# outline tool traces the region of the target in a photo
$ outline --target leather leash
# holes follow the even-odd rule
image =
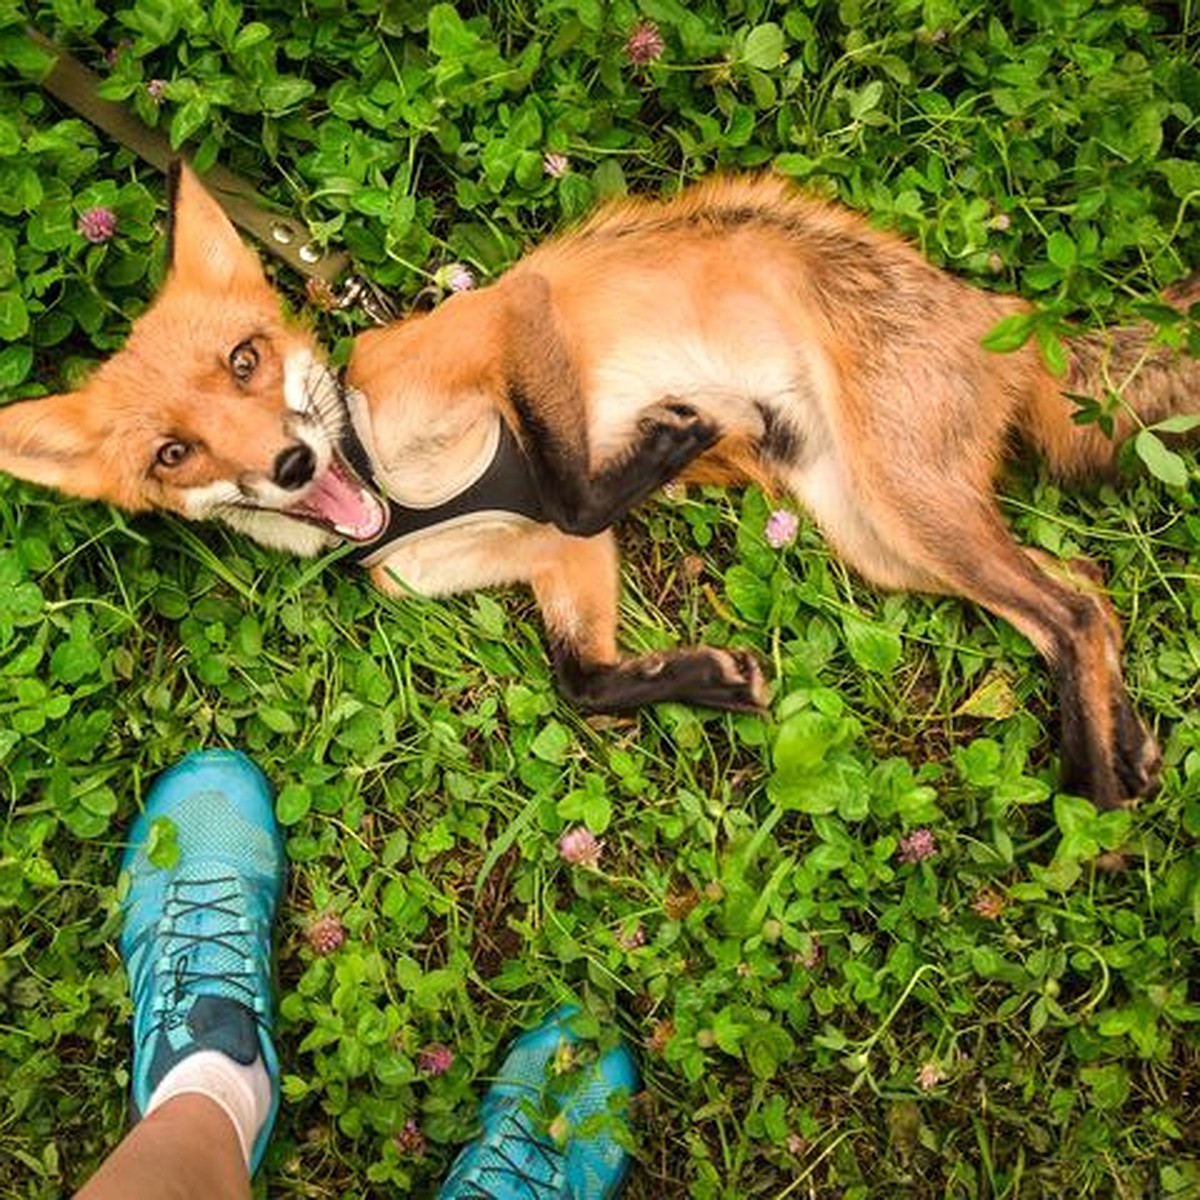
[[[205,184],[233,222],[247,232],[269,252],[310,281],[318,281],[332,289],[351,267],[349,254],[323,248],[311,239],[304,224],[278,211],[247,182],[218,163],[203,176]],[[27,37],[55,60],[40,86],[85,119],[163,173],[179,155],[162,133],[143,124],[132,112],[98,94],[101,78],[37,31],[28,28]],[[373,322],[383,325],[398,317],[398,309],[389,296],[359,274],[348,275],[340,292],[333,292],[333,308],[346,309],[358,305]]]

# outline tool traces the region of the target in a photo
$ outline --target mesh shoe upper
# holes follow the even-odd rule
[[[601,1121],[593,1128],[580,1128],[589,1118],[614,1112],[610,1102],[629,1096],[638,1084],[637,1066],[627,1048],[619,1045],[584,1067],[556,1075],[555,1066],[565,1050],[578,1042],[568,1023],[576,1010],[567,1008],[552,1013],[544,1022],[516,1039],[480,1107],[481,1135],[463,1149],[438,1195],[439,1200],[599,1200],[617,1195],[629,1167],[629,1154],[613,1136],[612,1126]]]
[[[252,1169],[262,1157],[278,1103],[278,1064],[270,1037],[272,1006],[270,935],[285,876],[285,861],[268,782],[247,757],[227,750],[193,753],[157,779],[131,835],[121,868],[128,878],[120,951],[127,967],[134,1006],[133,1104],[140,1114],[167,1070],[198,1049],[217,1049],[245,1066],[261,1054],[272,1083],[272,1112],[254,1146]],[[165,817],[174,825],[178,855],[172,867],[155,866],[146,855],[153,821]]]

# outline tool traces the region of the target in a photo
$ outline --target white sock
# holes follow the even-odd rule
[[[143,1115],[148,1115],[174,1096],[182,1094],[203,1094],[219,1105],[235,1126],[243,1155],[248,1166],[255,1139],[269,1113],[271,1100],[270,1078],[260,1054],[248,1067],[217,1050],[200,1050],[189,1055],[167,1072],[153,1092]]]

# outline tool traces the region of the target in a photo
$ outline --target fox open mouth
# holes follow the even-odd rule
[[[380,534],[387,521],[386,509],[378,497],[363,485],[354,472],[335,451],[327,469],[310,484],[304,495],[297,503],[280,510],[287,515],[308,521],[352,541],[369,542]]]

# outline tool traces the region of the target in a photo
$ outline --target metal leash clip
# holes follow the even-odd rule
[[[401,314],[400,308],[388,293],[362,275],[354,274],[346,279],[339,294],[335,297],[334,308],[344,311],[357,305],[368,318],[377,325],[386,325],[398,319]]]

